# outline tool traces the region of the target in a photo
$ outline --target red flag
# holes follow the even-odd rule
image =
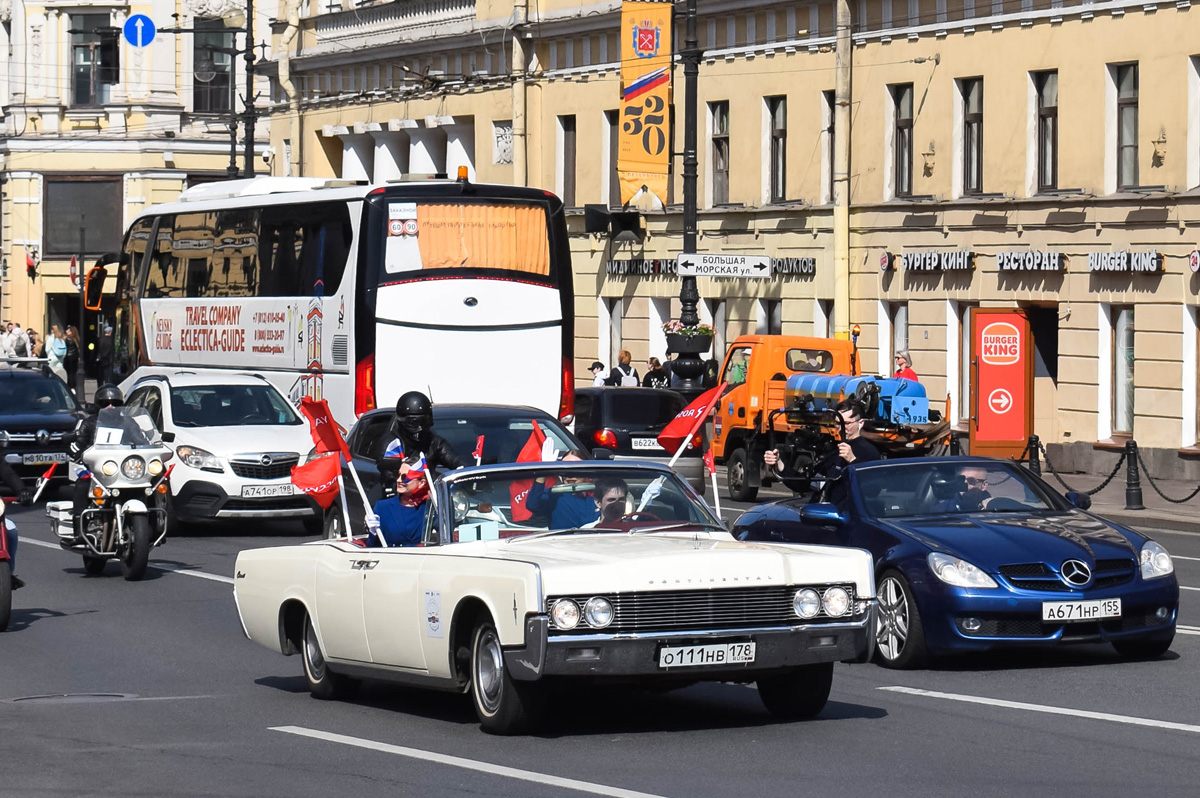
[[[70,262],[69,270],[70,280],[73,285],[77,284],[77,264],[75,256],[72,256]]]
[[[51,464],[49,468],[45,471],[41,478],[44,480],[49,480],[52,476],[58,466],[57,462]]]
[[[715,473],[715,464],[713,451],[710,447],[703,455],[704,464],[707,472],[710,476]]]
[[[37,264],[36,262],[30,253],[26,251],[26,262],[27,268],[36,266]]]
[[[525,521],[532,517],[532,513],[525,506],[528,495],[534,483],[533,479],[513,481],[510,485],[510,492],[512,508],[512,516],[515,521]],[[535,462],[541,460],[542,448],[546,438],[536,421],[532,421],[533,429],[529,438],[516,458],[516,462]]]
[[[316,400],[306,396],[301,399],[300,411],[310,421],[310,432],[318,453],[339,452],[346,462],[350,462],[351,455],[347,445],[331,415],[327,402],[323,400]]]
[[[718,386],[700,395],[674,418],[657,437],[657,442],[665,449],[672,452],[677,451],[686,439],[694,435],[719,399],[727,385],[723,383]]]
[[[324,456],[316,458],[302,465],[294,466],[291,471],[291,483],[303,493],[312,496],[324,510],[332,506],[339,492],[338,477],[340,473],[339,457]]]
[[[477,444],[471,456],[476,459],[477,463],[481,460],[485,437],[484,435],[477,436]]]

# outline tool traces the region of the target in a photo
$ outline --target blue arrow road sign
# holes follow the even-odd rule
[[[141,14],[135,14],[128,18],[123,28],[124,37],[130,44],[136,47],[144,47],[149,45],[156,36],[156,27],[150,18]]]

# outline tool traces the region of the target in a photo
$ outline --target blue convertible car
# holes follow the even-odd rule
[[[1086,512],[1091,503],[1087,495],[1071,493],[1065,499],[1036,476],[1010,461],[965,456],[881,461],[852,466],[824,487],[822,502],[810,503],[799,498],[761,505],[738,517],[733,532],[739,539],[859,547],[873,553],[879,598],[877,649],[881,664],[895,668],[920,667],[937,654],[1015,646],[1110,642],[1124,657],[1154,658],[1168,651],[1175,633],[1179,591],[1171,558],[1163,546],[1142,535]]]

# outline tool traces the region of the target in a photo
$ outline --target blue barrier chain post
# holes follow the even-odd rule
[[[1139,474],[1138,449],[1136,441],[1131,440],[1126,442],[1125,452],[1126,456],[1126,510],[1144,510],[1142,491]]]

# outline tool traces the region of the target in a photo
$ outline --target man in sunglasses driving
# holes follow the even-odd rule
[[[958,482],[957,487],[958,493],[957,497],[941,499],[934,507],[934,512],[975,512],[985,508],[993,498],[988,489],[988,473],[986,468],[978,465],[967,465],[959,468],[957,478]]]

